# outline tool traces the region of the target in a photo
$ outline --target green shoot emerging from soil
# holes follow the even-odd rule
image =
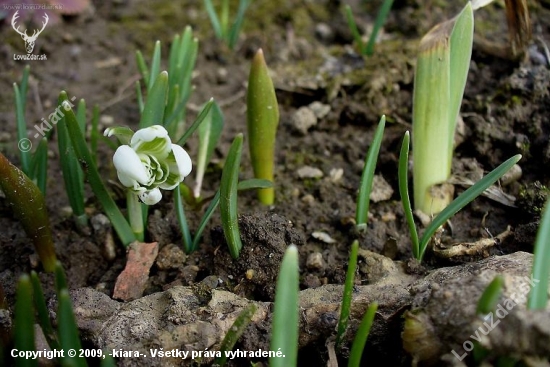
[[[398,176],[399,180],[399,188],[401,199],[405,214],[411,234],[412,248],[413,256],[421,262],[430,241],[430,240],[437,230],[449,219],[498,180],[515,164],[521,159],[521,155],[516,155],[510,158],[492,171],[460,195],[449,205],[435,217],[425,230],[421,238],[419,239],[412,212],[408,191],[408,175],[409,135],[408,130],[405,134],[400,151]]]
[[[221,11],[220,18],[218,15],[211,0],[204,0],[204,5],[217,38],[224,41],[231,51],[235,46],[237,42],[246,11],[252,0],[240,0],[234,22],[230,28],[229,24],[230,0],[222,0]]]
[[[385,22],[392,6],[394,0],[384,0],[377,15],[373,29],[367,43],[364,42],[356,23],[350,6],[346,5],[344,9],[346,20],[360,54],[362,55],[371,56],[374,54],[374,48],[378,34]]]
[[[452,200],[452,190],[444,183],[450,178],[455,129],[465,87],[472,49],[474,24],[473,11],[469,2],[457,17],[434,27],[421,41],[415,74],[413,101],[413,174],[414,202],[415,208],[427,214],[436,214],[443,210]]]
[[[268,364],[272,367],[292,367],[297,365],[298,338],[299,328],[299,286],[298,251],[296,245],[290,245],[285,252],[280,269],[276,287],[273,316],[270,349],[273,353],[281,352],[281,357],[271,357]]]
[[[534,247],[534,260],[532,272],[532,279],[536,279],[540,282],[536,283],[529,294],[528,305],[528,309],[545,309],[548,302],[548,295],[547,291],[550,272],[550,199],[546,204],[542,216]]]
[[[374,173],[377,161],[385,127],[386,117],[382,116],[367,154],[361,180],[358,198],[357,197],[356,214],[356,227],[359,232],[364,232],[366,229],[370,200],[370,194],[372,189],[372,185],[374,177]]]
[[[248,134],[250,155],[255,177],[259,179],[263,179],[273,181],[274,159],[276,134],[279,121],[279,115],[278,104],[273,83],[269,74],[262,50],[257,51],[252,62],[249,77],[249,82],[247,94],[247,128]],[[261,202],[266,205],[272,205],[274,201],[274,188],[264,189],[258,191],[258,197]]]

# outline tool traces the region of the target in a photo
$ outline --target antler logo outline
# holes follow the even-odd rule
[[[20,34],[25,43],[25,47],[28,54],[32,53],[34,48],[35,42],[37,38],[45,28],[47,24],[49,19],[47,14],[45,12],[44,17],[45,21],[43,23],[42,29],[38,31],[36,29],[30,37],[27,33],[27,29],[23,32],[19,30],[19,26],[16,27],[16,19],[19,18],[17,10],[12,18],[11,24],[14,30],[19,34]]]

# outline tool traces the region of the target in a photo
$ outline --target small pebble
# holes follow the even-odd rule
[[[161,270],[171,269],[175,268],[179,268],[186,260],[186,256],[182,249],[178,246],[174,244],[168,244],[161,249],[157,257],[156,262],[157,267]]]
[[[292,116],[291,120],[295,129],[303,135],[306,135],[309,129],[317,124],[317,118],[314,112],[308,107],[300,107]]]
[[[342,168],[332,168],[329,174],[330,179],[333,183],[337,183],[338,182],[342,179],[344,171]]]
[[[315,198],[311,194],[307,194],[301,198],[301,201],[309,205],[311,205],[314,201],[315,203]]]
[[[393,193],[393,189],[381,175],[374,175],[373,181],[372,190],[370,194],[370,200],[375,203],[388,200],[392,197]]]
[[[506,186],[517,181],[521,178],[522,174],[522,170],[520,166],[516,163],[515,165],[511,167],[509,171],[504,174],[501,179],[500,182],[502,186]]]
[[[315,27],[315,34],[317,38],[321,41],[326,42],[330,42],[332,41],[334,37],[334,33],[329,25],[321,22],[322,23],[318,23]]]
[[[324,232],[318,231],[316,231],[312,233],[312,237],[328,244],[331,244],[336,242],[331,236]]]
[[[8,141],[12,140],[11,134],[7,132],[0,132],[0,142],[10,142]]]
[[[324,268],[325,267],[325,263],[323,259],[322,254],[319,252],[314,252],[310,254],[309,253],[306,263],[307,268],[311,270],[320,270]]]
[[[304,166],[300,168],[297,171],[298,178],[302,179],[313,178],[322,178],[323,176],[323,172],[319,169],[314,167],[308,166]]]
[[[318,101],[315,101],[308,106],[315,115],[317,119],[321,119],[325,117],[330,111],[331,109],[330,105],[324,104]]]
[[[100,118],[100,123],[104,128],[109,127],[113,125],[114,123],[114,117],[110,115],[102,115]]]

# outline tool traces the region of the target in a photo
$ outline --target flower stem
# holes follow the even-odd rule
[[[135,236],[138,241],[143,242],[144,238],[144,231],[142,211],[142,207],[137,195],[133,192],[131,190],[127,190],[127,206],[130,225]]]

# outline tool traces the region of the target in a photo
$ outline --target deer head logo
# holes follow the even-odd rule
[[[23,32],[19,30],[19,26],[16,27],[16,20],[18,17],[18,11],[16,11],[12,18],[12,26],[15,31],[20,34],[24,41],[27,53],[31,54],[34,48],[35,42],[39,34],[43,31],[47,24],[49,19],[46,13],[44,15],[45,22],[44,20],[42,28],[40,31],[34,30],[33,34],[30,36],[27,35],[27,29]]]

